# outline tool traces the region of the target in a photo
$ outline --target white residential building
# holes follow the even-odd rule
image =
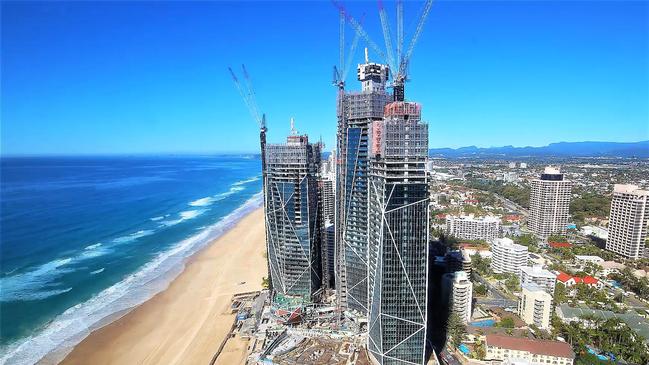
[[[450,308],[452,312],[457,314],[464,323],[468,323],[471,319],[472,307],[472,293],[473,285],[468,276],[464,271],[458,271],[456,272],[444,274],[443,279],[443,296],[449,299]]]
[[[544,329],[548,329],[550,325],[550,318],[552,310],[552,295],[547,292],[543,287],[533,283],[527,283],[522,286],[522,290],[518,305],[518,314],[525,323],[529,325],[535,325],[539,328]]]
[[[552,295],[554,292],[556,281],[556,275],[540,266],[525,266],[521,268],[520,281],[521,285],[530,284],[535,284],[543,288],[547,292]]]
[[[614,188],[609,218],[608,237],[606,244],[606,249],[630,259],[638,259],[646,256],[645,247],[645,241],[647,238],[647,227],[649,223],[649,191],[641,189],[634,185],[626,185],[616,184]]]
[[[572,365],[574,362],[575,355],[570,344],[565,342],[541,340],[525,338],[520,338],[496,334],[487,334],[485,339],[486,353],[486,360],[507,361],[518,363],[522,361],[526,361],[533,365]]]
[[[530,205],[530,214],[528,218],[528,226],[530,230],[540,237],[545,238],[553,234],[566,234],[568,219],[572,182],[563,178],[565,177],[558,168],[546,167],[543,173],[539,179],[532,180],[531,184]]]
[[[491,269],[496,273],[512,273],[519,275],[521,268],[527,265],[528,257],[528,247],[516,244],[510,238],[501,238],[495,240],[492,245],[492,254]]]
[[[459,239],[472,240],[484,240],[488,242],[491,242],[499,237],[500,229],[500,219],[493,216],[489,216],[477,218],[473,215],[463,216],[456,216],[448,215],[446,218],[446,229],[447,233]]]

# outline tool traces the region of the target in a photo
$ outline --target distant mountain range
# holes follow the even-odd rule
[[[538,147],[518,147],[510,146],[481,148],[475,146],[463,147],[455,149],[451,148],[441,148],[429,149],[429,156],[452,157],[564,157],[626,157],[649,158],[649,140],[645,141],[625,143],[617,142],[566,142],[552,143],[546,146]]]

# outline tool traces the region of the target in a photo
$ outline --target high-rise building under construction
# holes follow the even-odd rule
[[[420,105],[412,102],[396,101],[386,105],[383,119],[372,122],[370,130],[369,207],[369,283],[368,350],[378,364],[423,364],[425,359],[427,314],[428,233],[428,184],[425,166],[428,150],[428,125],[422,122]]]
[[[365,317],[368,311],[367,281],[368,209],[368,130],[371,123],[382,120],[385,106],[390,97],[385,88],[389,73],[388,66],[367,61],[358,66],[358,79],[362,84],[362,91],[346,93],[342,90],[339,94],[337,113],[338,121],[337,150],[336,223],[336,286],[340,308],[353,311]]]
[[[320,212],[318,190],[318,180],[321,148],[320,144],[309,143],[307,135],[299,135],[293,128],[285,144],[266,144],[264,148],[264,196],[266,227],[266,236],[271,284],[273,291],[273,301],[276,305],[296,308],[313,300],[313,295],[321,286]]]

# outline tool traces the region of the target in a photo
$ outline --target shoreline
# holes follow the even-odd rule
[[[235,316],[229,310],[231,296],[235,293],[260,290],[262,277],[266,276],[265,231],[262,208],[260,207],[243,216],[229,229],[220,236],[187,258],[183,270],[167,287],[114,321],[94,330],[74,347],[60,363],[65,364],[98,364],[121,363],[156,364],[208,363],[221,342],[228,332]],[[56,351],[39,360],[39,364],[57,363],[55,359],[48,359]],[[242,359],[245,353],[233,355]]]

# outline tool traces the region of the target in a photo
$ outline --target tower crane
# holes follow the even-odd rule
[[[265,155],[266,135],[267,131],[265,114],[260,113],[258,105],[256,101],[255,95],[251,79],[245,65],[242,65],[242,70],[246,84],[242,85],[231,67],[228,68],[236,87],[244,101],[254,121],[258,124],[260,131],[260,142],[262,166],[262,174],[265,167]]]
[[[332,0],[332,3],[338,8],[341,13],[344,13],[348,23],[352,26],[358,36],[362,37],[372,50],[392,69],[393,75],[392,87],[395,101],[403,101],[405,97],[404,87],[405,83],[408,79],[408,65],[415,47],[423,30],[423,28],[432,6],[433,0],[426,0],[423,6],[414,32],[407,48],[404,53],[403,3],[401,0],[397,0],[396,5],[397,22],[396,26],[397,30],[396,39],[396,59],[394,55],[392,39],[387,14],[381,0],[379,0],[379,12],[386,49],[384,53],[379,46],[370,38],[368,34],[359,22],[354,19],[338,1]]]
[[[345,8],[339,7],[339,65],[333,67],[333,85],[339,88],[339,90],[344,90],[345,82],[349,72],[351,64],[360,36],[358,33],[355,34],[350,47],[349,54],[345,58],[345,35],[346,13]],[[363,21],[364,15],[361,19],[361,24]]]

